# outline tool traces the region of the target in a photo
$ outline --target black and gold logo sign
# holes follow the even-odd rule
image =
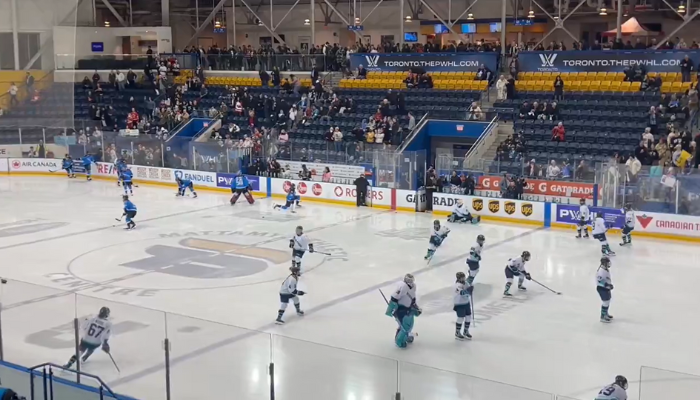
[[[472,202],[472,206],[475,211],[482,211],[483,209],[484,204],[482,199],[478,198],[474,198]]]
[[[530,203],[523,203],[521,206],[521,212],[524,216],[528,217],[532,215],[533,213],[533,205]]]
[[[500,202],[497,200],[490,200],[488,204],[488,209],[493,213],[497,213],[500,209]]]
[[[507,214],[511,215],[515,213],[516,209],[516,206],[515,202],[509,201],[508,201],[504,203],[504,210]]]

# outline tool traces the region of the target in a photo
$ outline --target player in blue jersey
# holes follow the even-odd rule
[[[67,153],[62,161],[62,168],[66,171],[68,178],[75,178],[75,174],[73,168],[73,160],[69,154],[68,155]]]
[[[191,193],[192,193],[194,198],[197,198],[197,193],[195,192],[193,184],[191,180],[178,177],[176,177],[176,182],[178,186],[178,191],[177,196],[185,196],[186,189],[190,188],[189,189]]]
[[[127,225],[126,229],[129,230],[134,229],[136,225],[133,220],[137,213],[137,208],[134,203],[132,203],[127,195],[123,195],[123,200],[124,205],[123,212],[123,216],[126,216],[126,221]]]
[[[117,159],[117,160],[114,165],[118,178],[117,182],[118,186],[119,186],[122,181],[122,173],[128,169],[128,165],[126,161],[122,156],[121,158]]]
[[[91,167],[94,162],[94,158],[89,154],[91,153],[87,153],[81,158],[84,167],[88,182],[92,180],[91,175]]]
[[[236,176],[232,180],[231,187],[231,191],[233,194],[229,204],[234,205],[242,193],[250,204],[254,204],[254,198],[250,192],[251,186],[246,176],[245,176],[239,171]]]
[[[124,193],[125,195],[129,194],[133,195],[133,173],[127,166],[127,169],[122,172],[119,179],[123,182]]]
[[[296,194],[296,186],[292,183],[290,186],[288,193],[286,197],[286,202],[284,206],[277,204],[274,205],[274,209],[286,210],[290,208],[292,213],[295,213],[295,206],[299,206],[300,196]]]

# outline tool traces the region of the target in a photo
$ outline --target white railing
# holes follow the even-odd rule
[[[498,135],[498,116],[494,116],[486,128],[468,151],[465,157],[467,168],[473,168],[483,156],[487,150],[491,147]],[[495,130],[497,134],[492,134]]]

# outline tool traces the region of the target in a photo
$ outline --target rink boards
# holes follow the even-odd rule
[[[578,205],[568,205],[545,202],[528,201],[441,193],[435,193],[432,198],[434,214],[449,215],[460,198],[472,214],[481,216],[483,220],[572,229],[578,220]],[[356,191],[353,185],[252,176],[247,176],[256,196],[284,199],[291,185],[295,183],[297,192],[303,200],[351,206],[356,206]],[[192,181],[197,191],[204,190],[230,192],[230,184],[235,174],[141,166],[132,167],[136,183],[176,187],[175,179],[179,176]],[[657,213],[637,213],[634,235],[656,238],[700,242],[700,217]],[[12,175],[35,175],[65,178],[61,169],[61,159],[30,159],[10,158],[0,160],[0,173]],[[416,212],[416,191],[371,187],[368,191],[366,202],[369,207],[401,211]],[[617,232],[622,226],[622,211],[592,207],[592,211],[603,212],[606,220],[612,227],[610,232]],[[111,163],[96,163],[92,169],[93,178],[116,180],[116,171]]]

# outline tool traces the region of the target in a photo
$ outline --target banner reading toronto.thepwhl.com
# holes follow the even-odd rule
[[[680,63],[687,54],[696,66],[700,63],[700,50],[637,50],[621,51],[615,50],[613,51],[569,51],[553,52],[549,51],[527,52],[522,52],[518,54],[519,68],[520,72],[621,72],[627,67],[633,67],[637,65],[643,65],[650,72],[680,72]]]
[[[358,53],[350,55],[351,69],[357,69],[361,64],[367,71],[408,71],[415,68],[419,68],[429,72],[432,71],[455,72],[468,71],[476,71],[482,64],[492,71],[496,71],[498,53],[494,52],[485,52],[483,53],[393,53],[389,54],[383,53]]]

